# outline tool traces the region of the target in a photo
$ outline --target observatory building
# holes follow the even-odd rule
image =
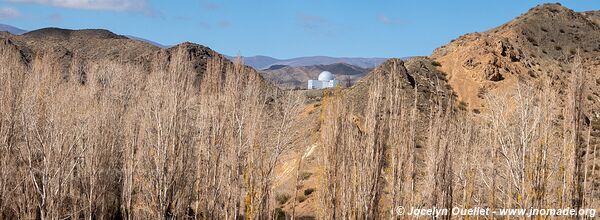
[[[328,71],[324,71],[319,74],[318,79],[319,80],[309,80],[308,83],[308,89],[318,89],[329,88],[333,88],[337,85],[338,81],[334,79],[334,77],[332,73]]]

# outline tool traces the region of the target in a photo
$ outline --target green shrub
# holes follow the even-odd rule
[[[315,190],[314,188],[309,188],[304,190],[304,195],[307,196],[311,195]]]
[[[440,65],[442,64],[436,61],[432,61],[432,65],[438,67],[442,66]]]
[[[592,123],[592,128],[595,130],[600,130],[600,119],[595,119],[597,120],[593,120]]]
[[[572,47],[569,51],[571,55],[575,55],[577,53],[576,49],[573,48]]]
[[[277,202],[278,203],[282,205],[286,203],[289,200],[290,196],[289,194],[285,193],[280,193],[275,196],[275,198]]]
[[[286,220],[286,215],[285,211],[284,211],[280,208],[276,208],[275,211],[274,216],[275,214],[275,219],[278,220]]]
[[[300,174],[300,178],[301,180],[305,180],[309,179],[312,175],[312,173],[308,172],[301,172]]]
[[[466,102],[462,101],[460,101],[458,107],[460,110],[465,111],[467,110],[468,104]]]
[[[480,87],[478,90],[478,97],[482,99],[484,99],[486,95],[488,92],[487,88],[483,87]]]
[[[299,195],[297,198],[297,201],[300,203],[304,202],[307,198],[307,197],[303,195]]]
[[[532,43],[532,45],[537,47],[538,46],[539,46],[536,40],[532,37],[527,36],[529,37],[525,38],[531,43]]]

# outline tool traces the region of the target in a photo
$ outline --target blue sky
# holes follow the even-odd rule
[[[240,54],[244,56],[265,55],[281,58],[318,55],[353,57],[399,57],[430,54],[432,50],[465,33],[486,30],[502,24],[525,12],[543,1],[506,0],[501,1],[413,1],[371,0],[356,1],[342,0],[203,0],[0,0],[0,22],[29,30],[52,26],[73,29],[96,28],[108,29],[119,34],[133,35],[168,45],[188,41],[205,45],[221,53],[232,55]],[[600,4],[596,1],[564,1],[560,3],[576,11],[600,10]]]

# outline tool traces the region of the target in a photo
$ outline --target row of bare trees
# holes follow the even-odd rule
[[[48,56],[38,55],[29,66],[24,65],[15,51],[2,50],[0,75],[0,218],[51,219],[101,219],[114,218],[137,219],[171,219],[178,218],[213,219],[266,219],[273,215],[271,184],[275,166],[289,146],[301,101],[297,95],[266,87],[262,79],[241,64],[232,65],[218,56],[209,59],[205,73],[199,76],[191,65],[189,53],[184,49],[176,50],[168,65],[156,65],[144,70],[132,65],[111,61],[100,61],[84,64],[75,62],[66,71]]]
[[[39,54],[26,66],[19,53],[9,49],[0,50],[0,195],[0,218],[51,219],[103,219],[114,218],[137,219],[167,219],[184,218],[207,219],[266,219],[276,217],[272,184],[275,168],[294,139],[302,102],[299,93],[282,92],[265,85],[263,80],[240,63],[233,65],[216,56],[208,61],[205,72],[198,76],[187,50],[181,48],[174,51],[167,65],[150,65],[149,69],[113,61],[80,62],[76,58],[67,70],[51,57]],[[426,96],[420,84],[407,79],[406,69],[399,60],[371,76],[364,100],[357,100],[352,93],[338,89],[325,95],[321,108],[320,128],[322,176],[318,196],[319,217],[323,219],[375,219],[395,217],[394,206],[419,207],[562,208],[593,208],[598,202],[589,178],[595,176],[596,157],[591,155],[590,128],[586,121],[584,101],[585,78],[579,59],[574,59],[572,85],[563,92],[554,89],[550,78],[542,77],[538,83],[521,82],[507,94],[485,94],[486,108],[479,114],[457,110],[450,95],[442,96],[444,85],[434,78]]]
[[[492,209],[507,208],[595,208],[599,203],[591,184],[597,162],[590,145],[590,123],[585,121],[584,98],[585,78],[580,61],[577,57],[573,63],[573,74],[569,88],[561,91],[552,86],[550,77],[543,77],[537,82],[520,81],[510,92],[503,94],[485,94],[486,107],[476,113],[460,110],[453,105],[454,100],[434,96],[422,100],[418,82],[413,88],[402,85],[401,81],[407,81],[399,63],[394,63],[370,81],[369,94],[364,112],[353,109],[356,104],[349,102],[348,93],[338,92],[325,98],[323,104],[322,134],[324,177],[322,183],[320,216],[325,219],[371,219],[405,217],[396,215],[394,207],[417,208],[488,207]],[[427,104],[431,108],[420,108],[420,104]]]

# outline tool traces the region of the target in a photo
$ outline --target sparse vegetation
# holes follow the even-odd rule
[[[592,120],[592,128],[595,130],[600,131],[600,119],[594,119],[596,120]]]
[[[314,188],[309,188],[304,190],[304,195],[307,196],[311,195],[315,190]]]
[[[274,219],[279,220],[287,220],[286,215],[285,211],[284,211],[280,208],[276,208],[275,210]]]
[[[460,101],[458,105],[458,108],[463,111],[466,111],[468,108],[468,104],[464,101]]]
[[[572,55],[576,55],[577,54],[577,50],[573,48],[572,47],[569,51],[570,54]]]
[[[300,179],[303,180],[308,180],[312,175],[312,173],[308,172],[301,172],[300,175]]]
[[[480,87],[478,90],[478,97],[482,99],[485,98],[485,97],[488,92],[488,90],[484,87]]]
[[[538,46],[539,46],[536,40],[534,40],[536,39],[530,36],[527,36],[526,38],[528,42],[532,43],[532,45],[537,47]]]
[[[275,200],[276,200],[278,204],[284,204],[289,200],[290,196],[289,194],[285,193],[280,193],[275,196]]]
[[[304,195],[298,195],[297,197],[297,201],[300,203],[304,203],[302,202],[306,201],[307,197]]]
[[[432,65],[437,67],[441,67],[441,63],[440,63],[436,61],[432,61],[432,63],[431,61]]]

